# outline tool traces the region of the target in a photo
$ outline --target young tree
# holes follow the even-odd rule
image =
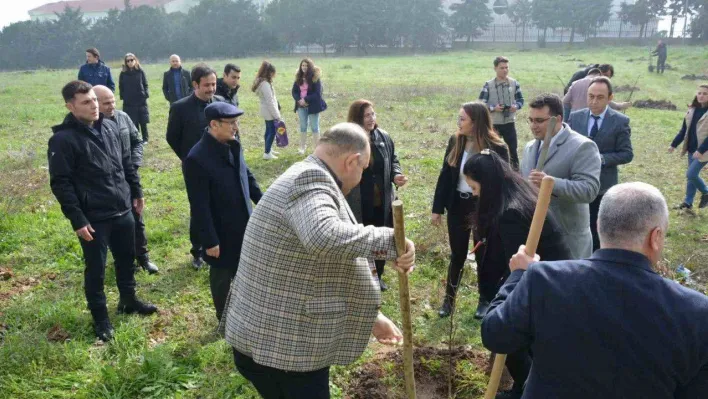
[[[579,33],[586,36],[595,30],[596,27],[603,24],[610,19],[611,12],[612,0],[567,0],[564,4],[564,17],[563,26],[571,29],[570,41],[571,45],[574,42],[575,34]]]
[[[449,9],[453,12],[449,18],[449,24],[453,31],[455,37],[459,37],[466,38],[466,47],[468,47],[472,39],[479,37],[492,21],[491,11],[487,4],[489,0],[464,0],[463,2],[452,4]]]
[[[532,20],[535,26],[543,30],[543,35],[540,43],[541,47],[545,47],[548,29],[554,29],[563,26],[563,22],[565,19],[565,0],[533,0],[531,9]]]
[[[622,2],[620,6],[621,17],[624,22],[628,22],[640,26],[640,37],[646,37],[646,26],[652,19],[660,17],[666,14],[665,4],[665,0],[638,0],[633,4],[629,4]]]
[[[691,22],[690,29],[691,36],[693,39],[704,40],[708,40],[708,0],[699,0],[694,2],[692,6],[692,10],[696,15]]]

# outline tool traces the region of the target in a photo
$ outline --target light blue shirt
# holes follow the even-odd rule
[[[587,132],[587,136],[590,137],[590,134],[595,120],[593,116],[592,112],[589,112],[588,121]],[[603,112],[599,115],[599,118],[597,122],[598,126],[598,132],[601,128],[601,127],[606,115],[608,107],[606,105],[606,107]]]

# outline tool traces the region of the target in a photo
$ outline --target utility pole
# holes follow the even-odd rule
[[[684,21],[683,33],[682,38],[682,43],[685,44],[686,40],[687,28],[689,9],[689,0],[685,0]]]

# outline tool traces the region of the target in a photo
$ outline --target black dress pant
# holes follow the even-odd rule
[[[507,355],[505,364],[511,376],[514,380],[512,390],[517,392],[521,392],[530,373],[532,363],[532,359],[528,350],[520,350],[520,351]]]
[[[379,227],[387,226],[386,221],[384,217],[384,207],[374,207],[369,215],[368,211],[363,213],[363,224],[366,226],[371,225]],[[377,274],[380,279],[384,271],[386,260],[376,260],[374,261],[376,268]]]
[[[145,122],[141,122],[135,126],[138,128],[142,135],[142,140],[145,142],[147,142],[149,137],[148,132],[147,123]]]
[[[600,249],[600,244],[599,237],[597,229],[597,223],[600,204],[603,197],[603,194],[599,194],[594,201],[589,204],[590,218],[590,225],[592,237],[593,245],[593,251]]]
[[[237,268],[227,267],[210,267],[209,276],[211,292],[217,319],[220,320],[223,313],[227,297],[229,293],[231,283],[236,274]]]
[[[511,123],[495,125],[494,124],[494,128],[499,134],[507,145],[509,150],[510,156],[510,163],[512,167],[516,170],[518,170],[519,164],[519,160],[517,152],[518,145],[518,141],[517,134],[515,127],[515,123]]]
[[[191,213],[191,207],[190,205],[189,226],[189,235],[191,246],[190,252],[194,258],[200,258],[203,256],[202,251],[202,247],[199,241],[199,233],[197,224],[193,220]],[[183,178],[184,176],[184,164],[183,167]],[[185,182],[186,185],[186,179]]]
[[[142,214],[138,214],[133,207],[132,214],[134,219],[135,229],[135,249],[136,259],[140,262],[146,262],[148,258],[147,239],[145,230],[145,226]]]
[[[135,294],[136,283],[134,277],[135,267],[134,262],[135,254],[134,233],[135,235],[134,219],[131,212],[127,211],[124,215],[101,221],[89,223],[96,232],[91,233],[94,240],[89,241],[79,238],[85,260],[84,283],[85,294],[89,309],[98,311],[106,308],[106,297],[104,291],[104,283],[107,253],[109,248],[113,256],[115,263],[116,282],[121,298],[132,298]]]
[[[264,399],[330,399],[329,384],[329,367],[309,372],[290,372],[260,365],[253,361],[253,359],[233,349],[235,365],[237,369],[245,378],[251,382]]]
[[[476,207],[476,199],[469,194],[462,194],[465,198],[460,197],[461,193],[456,191],[451,206],[448,210],[447,226],[451,253],[447,276],[446,295],[446,300],[452,300],[456,295],[457,289],[462,277],[464,264],[466,260],[469,251],[470,237],[472,230],[472,217]]]
[[[657,70],[656,68],[657,73],[664,73],[665,67],[666,58],[659,57],[657,60]]]

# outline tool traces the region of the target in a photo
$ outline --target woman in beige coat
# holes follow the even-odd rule
[[[263,61],[252,86],[252,91],[258,95],[260,102],[260,115],[264,118],[266,128],[264,137],[265,143],[265,149],[263,159],[269,160],[273,159],[277,159],[276,152],[272,150],[272,145],[276,135],[276,130],[275,123],[281,120],[280,108],[275,93],[273,86],[273,80],[276,74],[276,70],[274,66],[267,61]]]

